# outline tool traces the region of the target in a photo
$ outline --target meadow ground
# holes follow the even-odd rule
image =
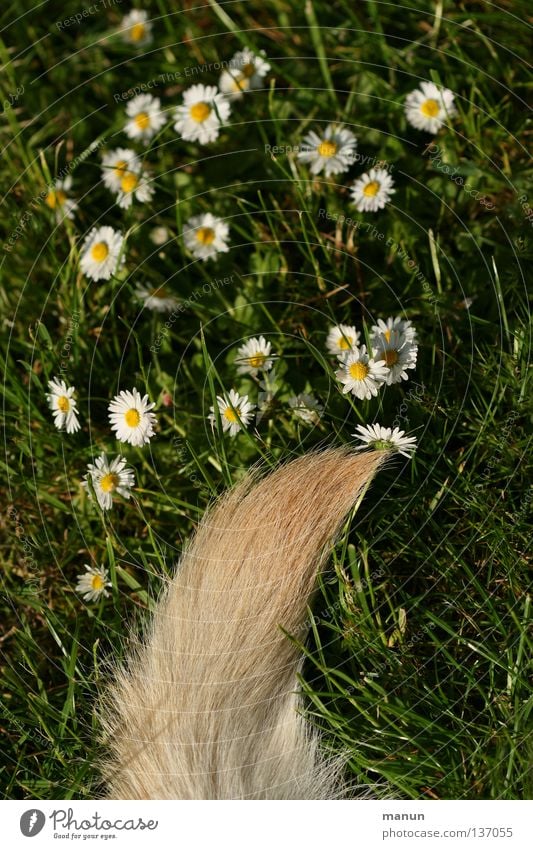
[[[531,326],[526,282],[533,216],[527,141],[528,47],[526,2],[301,2],[191,3],[171,13],[163,1],[143,4],[150,23],[119,33],[127,1],[7,2],[1,9],[2,187],[1,256],[3,469],[1,524],[1,788],[5,798],[90,798],[100,790],[98,766],[104,744],[94,702],[106,679],[108,659],[121,655],[130,624],[143,619],[208,502],[259,460],[267,467],[319,445],[354,443],[357,425],[396,426],[418,440],[413,458],[397,454],[345,529],[315,600],[303,679],[308,719],[324,729],[324,746],[349,753],[348,773],[358,784],[386,783],[400,799],[511,799],[531,797],[530,601],[528,578],[530,559]],[[375,324],[392,316],[412,323],[418,340],[395,339],[410,354],[405,379],[376,383],[378,395],[369,399],[341,390],[342,361],[327,347],[328,332],[340,323],[360,331],[359,345],[376,346]],[[117,441],[108,421],[108,403],[121,391],[135,388],[154,402],[155,433],[144,446]],[[450,90],[455,97],[436,134],[408,122],[404,100],[425,81]],[[240,98],[220,99],[211,109],[212,141],[192,136],[207,116],[175,113],[191,85],[218,86],[227,70]],[[79,431],[57,430],[45,395],[54,376],[76,389]],[[124,456],[135,477],[122,497],[97,475],[83,488],[84,475],[101,453]],[[394,191],[375,212],[354,200],[353,183],[375,167],[393,180]],[[348,129],[358,140],[337,173],[326,173],[339,144],[326,139],[328,124]],[[245,48],[271,66],[235,76],[229,62]],[[120,148],[135,152],[127,164],[102,171],[102,157]],[[324,161],[300,156],[311,131],[317,132]],[[238,348],[261,335],[271,346],[268,359]],[[105,251],[114,264],[107,278],[98,274]],[[159,115],[153,100],[131,107],[139,94],[160,99]],[[83,245],[93,227],[109,230]],[[240,400],[246,395],[254,407],[249,418]],[[59,387],[59,423],[67,397]],[[430,96],[426,119],[440,103]],[[217,404],[232,388],[234,402]]]

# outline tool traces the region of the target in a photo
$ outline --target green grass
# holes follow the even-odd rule
[[[0,91],[8,104],[0,122],[3,211],[0,253],[3,392],[1,663],[2,670],[0,784],[5,798],[89,798],[97,791],[102,738],[95,717],[95,700],[106,679],[108,660],[120,655],[131,623],[143,617],[209,501],[260,459],[267,467],[319,444],[346,444],[358,423],[396,424],[418,436],[419,448],[413,462],[396,461],[381,473],[340,540],[315,602],[303,679],[309,719],[325,730],[325,746],[350,753],[349,770],[355,784],[388,784],[399,798],[530,798],[531,792],[530,598],[528,594],[531,528],[531,327],[526,277],[532,249],[526,195],[532,196],[527,150],[526,3],[334,2],[211,3],[169,15],[158,1],[143,4],[155,21],[153,43],[143,56],[112,35],[125,4],[106,8],[61,31],[54,24],[80,11],[79,2],[56,4],[3,4]],[[100,182],[99,154],[87,148],[130,146],[121,129],[126,101],[113,96],[151,79],[165,106],[180,103],[182,90],[195,82],[217,85],[217,70],[187,77],[184,69],[227,60],[244,45],[267,51],[272,88],[234,105],[229,125],[214,144],[202,148],[179,140],[169,124],[145,152],[158,189],[151,203],[122,212]],[[369,403],[341,396],[324,346],[331,321],[363,324],[397,313],[414,321],[420,341],[417,373]],[[348,175],[314,181],[294,156],[265,154],[265,145],[297,145],[308,128],[336,120],[352,125],[362,154],[392,163],[397,191],[390,206],[376,215],[356,213],[349,202],[348,184],[367,168],[354,165]],[[158,434],[148,449],[120,448],[137,474],[135,497],[103,516],[80,486],[87,465],[100,450],[119,451],[107,426],[106,405],[115,392],[136,385],[157,402]],[[426,151],[432,138],[405,125],[402,99],[422,79],[434,79],[456,92],[459,114],[453,129],[439,134],[440,161],[463,177],[471,191],[464,191]],[[98,222],[129,232],[124,270],[109,283],[87,281],[78,270],[79,237]],[[205,420],[215,394],[231,387],[268,401],[261,423],[232,440],[212,433]],[[179,237],[188,216],[211,210],[230,223],[232,249],[213,263],[192,263]],[[235,375],[233,351],[243,338],[267,333],[280,357],[273,391]],[[56,432],[44,396],[47,382],[65,363],[64,378],[77,387],[83,428],[71,438]],[[163,282],[188,306],[172,326],[140,309],[133,293],[137,282]],[[79,209],[74,221],[60,227],[38,195],[65,166],[71,170]],[[109,599],[86,605],[75,591],[76,576],[91,562],[107,566],[113,585]],[[286,406],[290,394],[312,390],[326,407],[318,427],[299,426]],[[153,226],[167,226],[173,240],[160,250],[148,238]],[[323,217],[321,210],[359,222],[355,228]],[[25,218],[11,252],[1,248]]]

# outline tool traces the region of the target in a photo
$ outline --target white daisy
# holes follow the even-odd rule
[[[406,437],[405,432],[396,427],[394,429],[382,427],[378,423],[368,426],[357,425],[357,429],[360,433],[351,434],[356,438],[362,441],[365,445],[357,446],[355,450],[362,450],[367,447],[388,451],[393,450],[409,458],[412,456],[416,449],[416,437]]]
[[[162,226],[157,226],[152,229],[149,234],[150,239],[154,245],[159,246],[165,245],[169,241],[170,237],[169,231],[166,227]]]
[[[301,393],[288,399],[288,403],[294,415],[305,423],[313,424],[317,424],[321,417],[324,408],[312,394],[305,393]]]
[[[369,399],[373,396],[377,396],[379,388],[386,380],[388,369],[383,363],[370,358],[366,351],[366,347],[364,345],[359,348],[349,352],[343,362],[341,367],[336,373],[337,378],[343,385],[343,395],[349,392],[361,399]]]
[[[336,326],[332,326],[329,331],[326,343],[327,348],[330,353],[340,358],[344,358],[348,352],[355,349],[359,343],[360,334],[354,326],[341,324]]]
[[[417,344],[407,340],[397,330],[393,330],[386,335],[374,335],[372,345],[373,356],[376,361],[383,361],[389,370],[386,380],[387,386],[408,379],[407,369],[415,369],[417,358]]]
[[[408,122],[417,129],[422,130],[435,134],[452,118],[458,113],[454,103],[454,95],[452,91],[445,88],[441,89],[431,82],[422,82],[419,87],[408,95],[405,102],[405,112]]]
[[[90,231],[82,246],[82,253],[80,261],[80,266],[83,273],[92,280],[109,279],[115,273],[119,257],[122,264],[125,260],[125,256],[121,256],[124,239],[120,232],[116,231],[111,226],[101,226]]]
[[[140,94],[129,101],[126,107],[126,113],[129,119],[124,128],[125,132],[129,138],[142,140],[146,145],[152,137],[157,134],[166,122],[166,118],[161,109],[161,103],[159,98],[155,98],[149,94]]]
[[[355,135],[348,129],[330,124],[326,128],[323,134],[319,135],[313,131],[304,137],[302,148],[298,154],[298,158],[303,162],[311,163],[310,171],[315,175],[323,171],[326,177],[347,171],[354,161],[357,142]]]
[[[241,396],[232,388],[227,396],[217,396],[217,402],[222,424],[223,432],[229,431],[231,437],[235,436],[243,427],[247,426],[252,418],[255,405],[249,402],[247,395]],[[210,410],[209,421],[213,427],[216,421],[213,407],[211,405]]]
[[[74,217],[74,210],[77,209],[77,204],[73,199],[68,197],[68,193],[72,186],[72,177],[68,176],[63,179],[56,179],[52,185],[48,187],[48,191],[44,199],[45,204],[55,213],[57,223],[61,223],[66,217],[71,221]]]
[[[144,10],[138,10],[134,9],[124,16],[121,23],[120,30],[124,41],[135,46],[143,46],[151,42],[152,38],[152,23],[148,18],[148,13]]]
[[[195,257],[204,261],[215,257],[220,253],[227,252],[229,248],[227,243],[229,232],[229,226],[221,219],[209,213],[191,217],[185,224],[183,235],[185,246]]]
[[[102,155],[102,179],[105,186],[113,192],[117,192],[121,190],[121,181],[125,173],[129,171],[137,171],[141,166],[141,161],[137,154],[132,149],[118,148]]]
[[[259,370],[266,371],[271,370],[273,363],[273,357],[270,356],[271,352],[271,343],[266,341],[264,337],[260,336],[259,338],[254,337],[238,348],[235,362],[238,374],[249,374],[253,376],[257,376]]]
[[[119,495],[126,499],[131,498],[131,489],[135,484],[134,471],[126,466],[127,460],[119,454],[110,464],[104,452],[96,459],[94,464],[87,464],[88,471],[82,484],[90,492],[88,481],[90,479],[98,502],[102,510],[108,510],[112,508],[114,494]]]
[[[120,187],[117,193],[117,203],[120,208],[129,208],[134,199],[144,203],[150,201],[155,191],[155,189],[149,177],[142,167],[139,167],[134,170],[125,170],[120,179]]]
[[[163,284],[159,286],[155,287],[138,284],[135,291],[136,297],[143,302],[145,308],[157,312],[163,313],[172,312],[179,304],[178,300]]]
[[[67,434],[77,432],[80,428],[77,405],[74,397],[75,391],[75,387],[68,387],[64,381],[54,378],[48,382],[49,393],[45,393],[50,408],[53,412],[55,426],[59,430],[66,430]]]
[[[378,168],[372,168],[369,172],[364,174],[355,181],[351,189],[351,197],[358,211],[363,212],[375,212],[385,207],[396,190],[393,188],[394,182],[387,170]]]
[[[227,121],[231,111],[231,107],[227,98],[214,86],[206,86],[197,83],[185,91],[183,95],[183,104],[177,107],[174,114],[175,120],[174,128],[181,138],[188,141],[197,141],[203,144],[215,141],[218,137],[221,125]]]
[[[229,62],[229,67],[222,72],[219,82],[219,89],[231,100],[240,99],[246,91],[262,88],[264,78],[270,70],[270,66],[265,60],[263,51],[259,56],[247,48],[242,51],[237,52]]]
[[[75,588],[77,592],[81,593],[85,601],[93,601],[98,600],[101,596],[108,597],[109,594],[106,588],[110,586],[109,575],[107,571],[103,566],[98,567],[92,567],[85,564],[86,573],[78,575],[78,580]]]
[[[157,422],[156,415],[150,411],[154,408],[155,402],[149,402],[147,393],[142,397],[135,387],[131,392],[123,390],[110,402],[108,409],[111,429],[115,431],[118,440],[136,446],[142,446],[150,442],[150,438],[155,435],[154,426]]]
[[[416,330],[412,325],[411,321],[403,319],[400,317],[388,317],[385,323],[382,319],[378,319],[377,324],[371,327],[372,343],[374,345],[382,334],[388,342],[390,338],[392,331],[396,331],[409,342],[416,342]]]

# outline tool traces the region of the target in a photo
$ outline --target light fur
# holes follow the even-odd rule
[[[344,518],[378,467],[384,455],[373,452],[354,454],[342,449],[331,449],[307,455],[280,467],[259,481],[253,474],[224,496],[207,512],[157,607],[146,638],[116,677],[103,714],[112,756],[105,770],[109,797],[125,799],[324,799],[342,796],[342,765],[321,755],[318,738],[298,712],[297,674],[303,658],[283,630],[304,639],[307,609],[317,576]]]

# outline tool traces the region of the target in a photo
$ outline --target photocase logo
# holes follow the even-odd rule
[[[20,829],[23,835],[27,837],[33,837],[40,833],[45,824],[46,818],[44,813],[37,809],[30,809],[22,814],[20,821]]]

